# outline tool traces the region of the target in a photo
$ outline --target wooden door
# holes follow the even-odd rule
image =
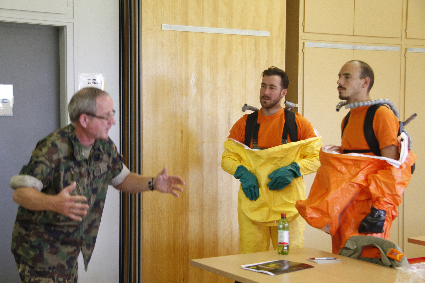
[[[185,190],[178,199],[155,192],[143,195],[143,236],[142,243],[143,269],[142,274],[143,282],[231,282],[221,277],[190,266],[190,259],[227,255],[239,253],[239,238],[237,214],[237,195],[239,182],[221,169],[221,156],[224,149],[223,145],[233,124],[244,114],[241,110],[244,103],[259,107],[259,91],[262,71],[273,65],[284,68],[285,24],[285,1],[257,1],[219,0],[193,1],[173,0],[166,1],[142,0],[142,81],[143,175],[153,175],[159,172],[164,166],[168,166],[169,174],[182,175],[186,183]],[[257,36],[168,30],[162,30],[162,24],[177,26],[221,28],[248,31],[269,31],[271,36]]]

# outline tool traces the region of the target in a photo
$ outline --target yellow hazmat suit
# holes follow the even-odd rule
[[[249,253],[267,250],[271,237],[274,248],[277,246],[277,222],[281,217],[282,212],[286,213],[290,226],[290,247],[303,247],[304,239],[305,222],[300,216],[295,206],[296,200],[305,199],[305,184],[302,177],[296,178],[286,187],[278,191],[269,189],[267,185],[270,181],[268,175],[277,169],[295,162],[298,163],[302,175],[314,173],[320,165],[318,161],[318,155],[322,144],[320,136],[261,150],[252,149],[232,139],[228,139],[224,144],[225,150],[223,154],[222,166],[225,171],[234,173],[236,169],[234,160],[239,160],[238,164],[245,166],[248,170],[256,176],[259,186],[259,198],[254,201],[248,200],[241,187],[238,197],[239,201],[238,210],[241,239],[241,253]],[[269,226],[274,226],[271,232]]]

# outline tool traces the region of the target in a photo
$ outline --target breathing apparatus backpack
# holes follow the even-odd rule
[[[379,143],[374,132],[373,127],[373,122],[376,111],[379,107],[384,106],[384,104],[374,104],[369,107],[366,114],[363,127],[364,135],[368,145],[370,149],[364,150],[343,150],[343,153],[366,153],[371,152],[377,156],[381,156],[381,152],[379,147]],[[347,112],[349,113],[345,116],[342,130],[341,137],[348,122],[349,117],[351,112]]]
[[[366,153],[371,152],[377,156],[382,156],[381,153],[378,140],[377,139],[373,129],[373,122],[375,114],[378,108],[382,106],[388,107],[386,104],[382,103],[371,104],[368,109],[365,118],[363,128],[364,135],[368,145],[370,149],[362,150],[343,150],[343,153]],[[341,136],[341,138],[348,121],[351,112],[347,112],[349,113],[344,117],[343,126]],[[397,135],[401,135],[401,129],[404,128],[404,124],[408,124],[405,122],[400,122],[401,127]],[[413,175],[415,168],[415,164],[412,164],[411,171]],[[410,119],[409,117],[409,123],[416,115],[415,113]]]

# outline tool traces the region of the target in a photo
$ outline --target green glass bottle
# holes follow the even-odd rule
[[[289,254],[289,224],[286,218],[286,213],[281,213],[281,218],[278,222],[278,254],[285,255]]]

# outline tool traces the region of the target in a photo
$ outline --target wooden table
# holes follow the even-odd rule
[[[425,236],[419,236],[417,237],[410,237],[408,238],[408,242],[411,243],[425,246]]]
[[[310,248],[303,248],[301,249],[291,249],[289,255],[278,255],[276,251],[272,251],[248,254],[233,255],[191,260],[191,265],[198,268],[238,281],[245,283],[262,282],[272,283],[277,282],[315,283],[345,283],[343,282],[358,283],[370,282],[377,283],[383,283],[394,282],[397,276],[397,269],[386,267],[371,263],[325,252]],[[242,269],[241,265],[256,263],[281,259],[309,264],[315,267],[274,276]],[[335,257],[341,259],[341,262],[337,263],[317,264],[306,259],[312,257]]]

